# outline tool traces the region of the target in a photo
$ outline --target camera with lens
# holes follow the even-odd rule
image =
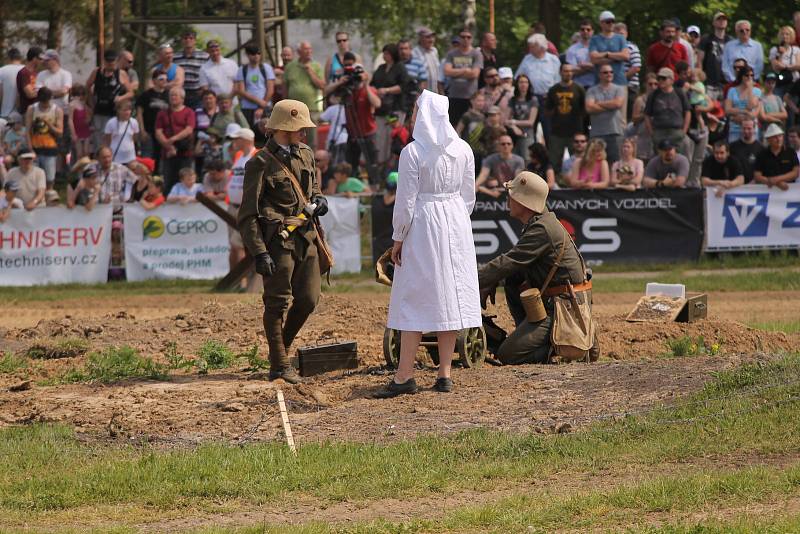
[[[347,79],[345,85],[346,86],[351,89],[358,85],[362,80],[362,76],[365,71],[362,65],[349,65],[344,67],[343,78]]]

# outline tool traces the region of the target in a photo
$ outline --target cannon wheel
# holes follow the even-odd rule
[[[487,341],[485,332],[482,327],[463,329],[459,334],[456,341],[456,350],[464,367],[471,368],[476,368],[481,366],[485,359],[487,347]]]
[[[383,353],[388,367],[396,369],[399,363],[400,353],[400,331],[388,328],[385,328],[383,340]]]

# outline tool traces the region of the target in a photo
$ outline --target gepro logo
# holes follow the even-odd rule
[[[159,237],[165,233],[165,226],[162,219],[160,217],[151,215],[145,218],[142,225],[143,240],[160,238]]]

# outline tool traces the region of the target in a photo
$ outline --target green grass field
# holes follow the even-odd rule
[[[398,509],[397,498],[411,508],[451,496],[465,495],[458,504],[405,520],[374,518],[358,522],[310,520],[299,525],[264,528],[263,524],[202,530],[206,521],[189,530],[205,532],[547,532],[557,529],[594,529],[657,532],[702,532],[706,522],[713,531],[798,528],[800,517],[782,505],[800,498],[800,409],[800,353],[766,364],[753,364],[720,374],[699,393],[673,406],[611,422],[600,421],[583,431],[565,435],[514,434],[477,430],[446,437],[423,437],[387,445],[340,443],[303,445],[295,458],[282,443],[244,445],[206,444],[195,448],[163,451],[143,443],[126,446],[85,444],[68,428],[46,424],[0,430],[0,528],[3,532],[28,527],[104,531],[113,525],[120,533],[178,518],[230,516],[257,510],[291,509],[293,501],[317,511],[340,502],[381,509],[381,502]],[[781,505],[769,515],[752,516],[749,509]],[[696,517],[721,508],[728,511],[723,519]]]

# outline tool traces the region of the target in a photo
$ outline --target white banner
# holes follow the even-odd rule
[[[229,270],[228,258],[230,249],[227,224],[205,207],[195,203],[184,205],[163,205],[153,210],[146,210],[137,204],[125,205],[123,211],[125,234],[126,273],[128,281],[138,281],[150,279],[212,279],[225,276]]]
[[[329,211],[320,220],[333,254],[335,264],[332,270],[332,274],[349,273],[359,273],[361,266],[360,222],[359,213],[359,199],[329,196],[328,201]]]
[[[706,250],[711,251],[743,249],[792,248],[800,248],[800,184],[789,184],[788,190],[782,191],[775,187],[769,188],[764,185],[749,185],[735,188],[721,197],[716,197],[716,188],[707,188],[706,193]]]
[[[40,208],[30,211],[14,209],[6,223],[0,223],[0,286],[26,286],[56,283],[103,283],[107,281],[111,249],[112,205],[100,205],[88,212],[82,206],[71,210],[61,207]]]

